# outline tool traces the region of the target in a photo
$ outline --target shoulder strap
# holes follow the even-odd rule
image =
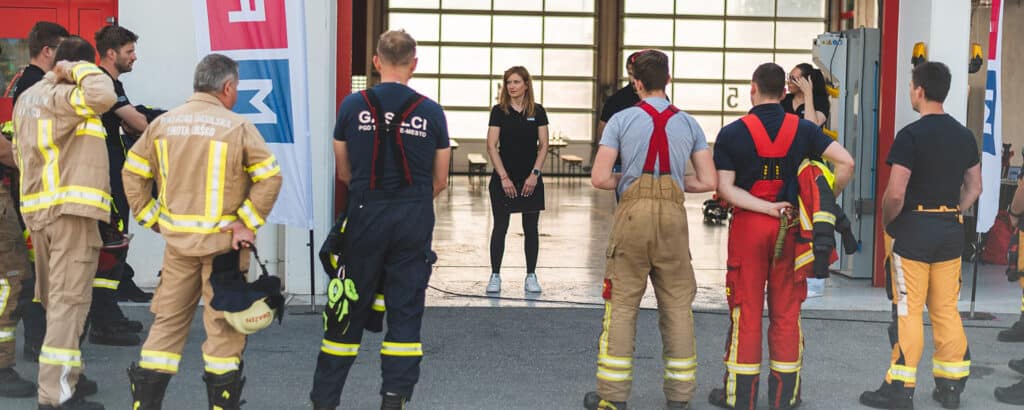
[[[670,159],[666,128],[667,122],[680,110],[670,104],[665,110],[659,113],[654,107],[645,101],[641,101],[636,105],[647,113],[652,119],[654,128],[651,135],[647,154],[643,170],[645,172],[653,173],[655,169],[655,163],[657,162],[659,174],[665,174],[671,172]]]
[[[782,158],[786,156],[795,137],[799,122],[799,118],[791,114],[786,114],[784,118],[783,123],[774,141],[770,138],[759,117],[753,114],[748,114],[741,119],[748,129],[752,137],[756,149],[759,156],[763,158]]]
[[[371,89],[366,89],[360,92],[360,93],[369,109],[374,123],[374,138],[371,165],[371,174],[369,183],[371,191],[377,189],[378,169],[382,166],[377,160],[379,156],[381,139],[380,136],[380,129],[385,125],[384,116],[384,112],[376,95]]]
[[[394,157],[396,164],[403,172],[403,176],[404,186],[412,186],[412,178],[401,133],[401,126],[411,114],[426,98],[414,91],[406,100],[398,112],[399,114],[397,118],[393,118],[394,121],[388,125],[388,131],[394,130],[394,140],[397,148],[395,151],[398,153]]]

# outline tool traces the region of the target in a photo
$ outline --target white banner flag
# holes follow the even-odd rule
[[[253,122],[278,159],[284,180],[277,202],[268,218],[268,222],[313,229],[310,138],[308,121],[304,1],[266,0],[194,0],[197,46],[200,59],[211,53],[220,53],[238,61],[240,78],[238,89],[239,98],[233,110]]]
[[[987,232],[991,228],[998,213],[1002,164],[1002,121],[1001,86],[1001,56],[1003,11],[1002,0],[992,0],[988,67],[985,100],[985,116],[982,153],[982,184],[983,190],[978,202],[978,213],[977,232]]]

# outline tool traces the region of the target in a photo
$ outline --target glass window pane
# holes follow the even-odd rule
[[[388,8],[400,8],[423,9],[437,9],[439,6],[439,0],[388,0]]]
[[[723,117],[715,115],[711,116],[707,115],[695,115],[694,118],[698,123],[702,129],[708,143],[713,143],[715,140],[718,133],[722,127],[721,121]]]
[[[640,47],[655,46],[672,46],[672,37],[665,33],[672,33],[673,25],[673,20],[669,19],[656,19],[626,18],[624,24],[624,30],[623,41],[626,46]]]
[[[416,56],[418,60],[416,68],[416,73],[435,74],[439,72],[439,48],[435,46],[416,46]]]
[[[414,76],[409,82],[408,86],[419,93],[437,101],[438,93],[438,80],[433,78],[422,78]]]
[[[442,15],[441,20],[441,41],[450,41],[483,42],[491,40],[491,16],[463,15]]]
[[[448,125],[450,137],[458,139],[486,139],[486,134],[488,129],[489,113],[489,109],[478,111],[458,111],[446,110],[445,113]]]
[[[727,14],[738,16],[775,16],[775,0],[729,0],[727,3]]]
[[[675,38],[676,46],[699,47],[722,47],[724,42],[723,33],[724,25],[723,21],[709,20],[676,20],[676,31]]]
[[[490,52],[490,48],[474,47],[442,47],[441,52],[441,72],[448,74],[488,74],[489,70]]]
[[[592,13],[595,11],[594,0],[549,0],[545,1],[545,11],[583,12]]]
[[[778,64],[788,73],[797,65],[803,63],[809,63],[813,65],[812,56],[810,53],[804,54],[776,53],[774,61]]]
[[[441,79],[440,84],[440,103],[444,106],[448,106],[489,107],[490,93],[489,87],[490,85],[490,80],[460,79]]]
[[[482,10],[490,10],[491,6],[491,0],[442,0],[442,8],[447,9],[459,9]]]
[[[676,0],[676,13],[680,15],[722,15],[724,11],[724,0]]]
[[[594,50],[575,50],[553,49],[546,49],[544,52],[544,70],[543,74],[546,76],[577,76],[592,77],[594,73],[593,62],[594,64]]]
[[[824,23],[790,22],[779,22],[778,27],[776,47],[782,49],[803,49],[810,50],[814,39],[819,35],[824,32],[825,28]]]
[[[515,66],[525,66],[532,76],[540,73],[541,67],[541,51],[538,49],[514,48],[493,48],[493,63],[492,74],[502,75],[508,68]]]
[[[725,111],[743,112],[747,112],[752,108],[752,104],[750,96],[750,92],[751,88],[749,84],[725,84],[724,89],[723,102]]]
[[[530,11],[542,11],[543,0],[494,0],[494,10],[507,10]]]
[[[625,13],[664,14],[674,14],[674,0],[626,0],[625,5]]]
[[[722,109],[722,85],[715,84],[675,83],[674,87],[672,100],[675,105],[685,111],[718,111]]]
[[[439,35],[439,16],[434,14],[390,13],[388,17],[389,23],[389,30],[404,29],[418,41],[438,41]]]
[[[741,48],[772,48],[774,38],[774,22],[729,21],[726,24],[726,44],[728,47]]]
[[[594,18],[590,17],[546,17],[544,22],[545,26],[545,42],[559,44],[573,44],[594,45]]]
[[[542,17],[528,16],[496,16],[494,18],[494,42],[501,43],[532,44],[542,42]]]
[[[543,105],[549,108],[589,108],[593,107],[593,83],[588,81],[550,81],[544,81]]]
[[[554,137],[561,132],[564,139],[572,141],[590,141],[592,136],[593,115],[588,113],[554,113],[548,112],[549,124],[548,128],[549,132],[549,137]]]
[[[801,17],[824,18],[826,9],[826,0],[778,0],[778,15],[781,17]]]
[[[760,65],[764,63],[773,61],[772,53],[726,53],[725,74],[726,79],[741,80],[750,80],[755,69]]]
[[[723,75],[723,54],[720,52],[676,52],[673,64],[673,77],[679,79],[721,79]]]

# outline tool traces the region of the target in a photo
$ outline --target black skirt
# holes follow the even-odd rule
[[[513,213],[525,213],[538,212],[545,209],[544,190],[544,186],[543,177],[538,177],[538,181],[533,193],[528,198],[521,195],[522,190],[526,177],[520,180],[513,178],[513,183],[517,192],[521,194],[514,198],[507,197],[502,188],[500,177],[495,173],[492,174],[489,184],[489,190],[492,208],[492,212]]]

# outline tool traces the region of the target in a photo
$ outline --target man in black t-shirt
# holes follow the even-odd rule
[[[883,198],[882,215],[885,231],[887,287],[891,296],[894,320],[889,331],[892,348],[891,362],[882,385],[877,391],[865,391],[860,398],[861,404],[882,409],[912,408],[917,369],[924,346],[922,315],[926,304],[933,325],[935,349],[932,374],[935,378],[935,388],[932,397],[946,408],[958,408],[960,394],[963,390],[970,371],[970,353],[957,306],[961,276],[961,258],[964,241],[962,210],[971,207],[981,192],[981,174],[977,144],[971,131],[944,112],[943,103],[950,89],[951,75],[949,69],[940,62],[926,62],[913,69],[911,88],[911,103],[921,118],[902,129],[896,136],[887,160],[892,169]]]
[[[598,137],[602,136],[606,125],[613,115],[621,111],[636,105],[641,101],[632,83],[633,75],[633,63],[636,57],[641,51],[632,53],[626,60],[627,80],[627,85],[618,90],[604,102],[599,121],[597,133]],[[618,173],[621,164],[621,158],[617,158],[613,170]]]

